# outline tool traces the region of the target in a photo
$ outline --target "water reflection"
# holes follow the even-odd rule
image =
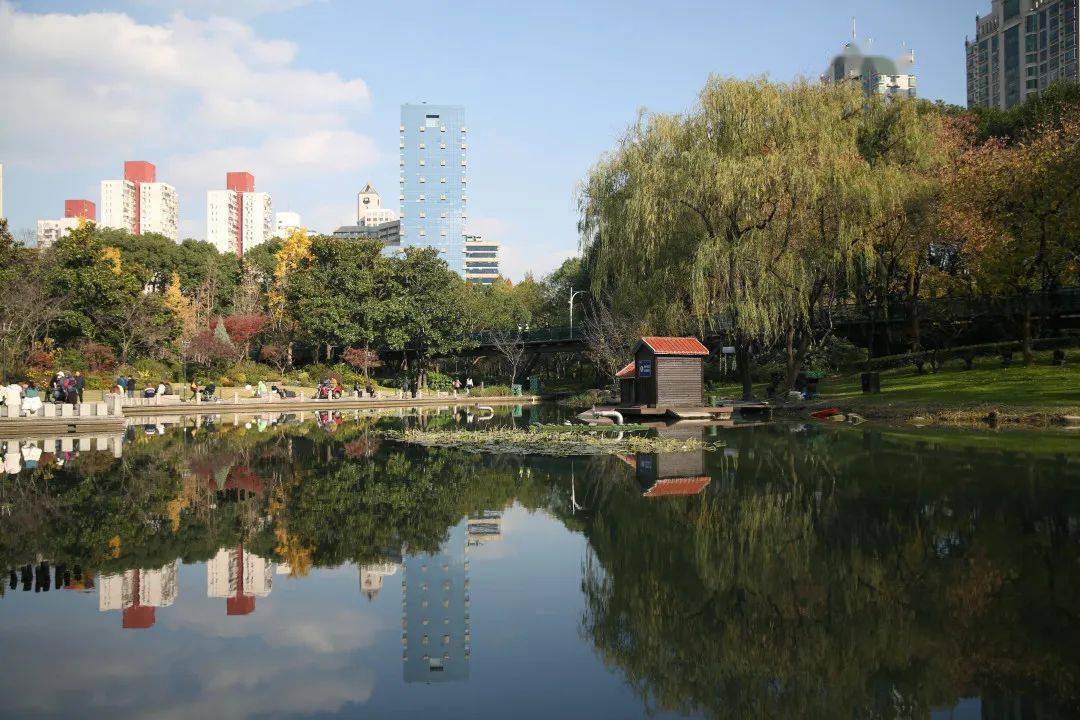
[[[0,601],[10,648],[28,663],[0,671],[0,691],[21,699],[0,715],[58,714],[77,708],[120,716],[140,715],[132,683],[145,683],[177,715],[422,713],[436,690],[447,716],[473,717],[496,705],[529,716],[681,714],[722,718],[762,717],[1061,718],[1080,716],[1080,491],[1080,470],[1073,456],[977,450],[948,436],[922,439],[865,431],[772,426],[726,432],[687,425],[665,431],[724,440],[723,451],[592,459],[479,457],[459,452],[405,449],[378,441],[372,425],[401,419],[330,419],[197,422],[163,432],[130,434],[121,454],[107,443],[72,446],[71,455],[25,463],[1,485],[0,560],[9,570]],[[30,652],[45,630],[75,637],[114,660],[125,655],[117,636],[138,640],[142,659],[113,674],[97,673],[92,656],[70,647]],[[39,676],[57,685],[57,693],[14,693]],[[469,418],[447,414],[408,418],[408,423],[462,423]],[[235,704],[237,693],[258,687],[262,704]],[[126,702],[85,699],[132,696]],[[108,622],[98,627],[84,609]]]

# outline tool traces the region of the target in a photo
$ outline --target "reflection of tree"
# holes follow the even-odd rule
[[[977,468],[979,456],[934,454],[934,467],[919,464],[920,453],[879,446],[870,454],[849,437],[781,438],[759,434],[747,441],[736,476],[726,487],[715,483],[703,497],[655,502],[643,501],[629,484],[602,499],[586,529],[593,552],[585,565],[583,628],[607,662],[620,667],[651,707],[721,717],[925,717],[930,707],[952,705],[958,696],[979,693],[990,698],[1029,695],[1056,698],[1037,717],[1069,716],[1075,711],[1080,653],[1076,646],[1080,576],[1075,520],[1078,508],[1062,508],[1061,464],[1022,463],[1015,467]],[[1025,471],[1033,482],[1018,486],[1013,471]]]

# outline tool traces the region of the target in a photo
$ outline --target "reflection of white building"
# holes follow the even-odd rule
[[[169,607],[175,602],[178,592],[178,561],[174,561],[159,569],[143,570],[129,570],[120,574],[104,575],[98,580],[99,600],[99,610],[103,612],[118,610],[123,612],[123,628],[147,628],[153,625],[155,621],[154,609],[158,607]]]
[[[255,611],[255,598],[268,596],[272,587],[272,565],[270,561],[247,551],[241,545],[234,548],[222,548],[207,564],[207,593],[210,598],[227,598],[227,615],[246,615]]]
[[[359,566],[360,591],[370,600],[376,596],[382,588],[384,578],[395,574],[400,566],[395,562],[388,561],[380,563]]]
[[[468,538],[468,544],[472,546],[479,545],[489,542],[502,540],[502,511],[486,510],[475,516],[469,518],[467,522]]]

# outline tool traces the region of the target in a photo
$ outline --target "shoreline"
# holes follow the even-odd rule
[[[813,411],[835,407],[848,414],[855,413],[869,421],[900,426],[920,425],[990,430],[1005,426],[1036,430],[1059,430],[1074,427],[1080,428],[1080,407],[1072,411],[1055,408],[1026,407],[1001,404],[950,404],[913,401],[898,401],[894,404],[864,403],[848,398],[820,398],[813,402],[794,406],[777,405],[773,410],[778,417],[806,420]]]

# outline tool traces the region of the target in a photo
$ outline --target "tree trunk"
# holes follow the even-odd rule
[[[806,333],[798,333],[798,343],[793,343],[795,331],[791,330],[789,334],[787,349],[788,354],[784,390],[789,392],[794,386],[795,380],[802,368],[809,348],[809,335]]]
[[[1022,351],[1025,365],[1034,365],[1035,359],[1032,347],[1032,313],[1030,299],[1025,297],[1021,327],[1022,331]]]
[[[738,369],[743,391],[743,400],[751,400],[753,396],[752,371],[751,364],[751,344],[749,339],[741,337],[737,339],[736,348],[736,358]]]

